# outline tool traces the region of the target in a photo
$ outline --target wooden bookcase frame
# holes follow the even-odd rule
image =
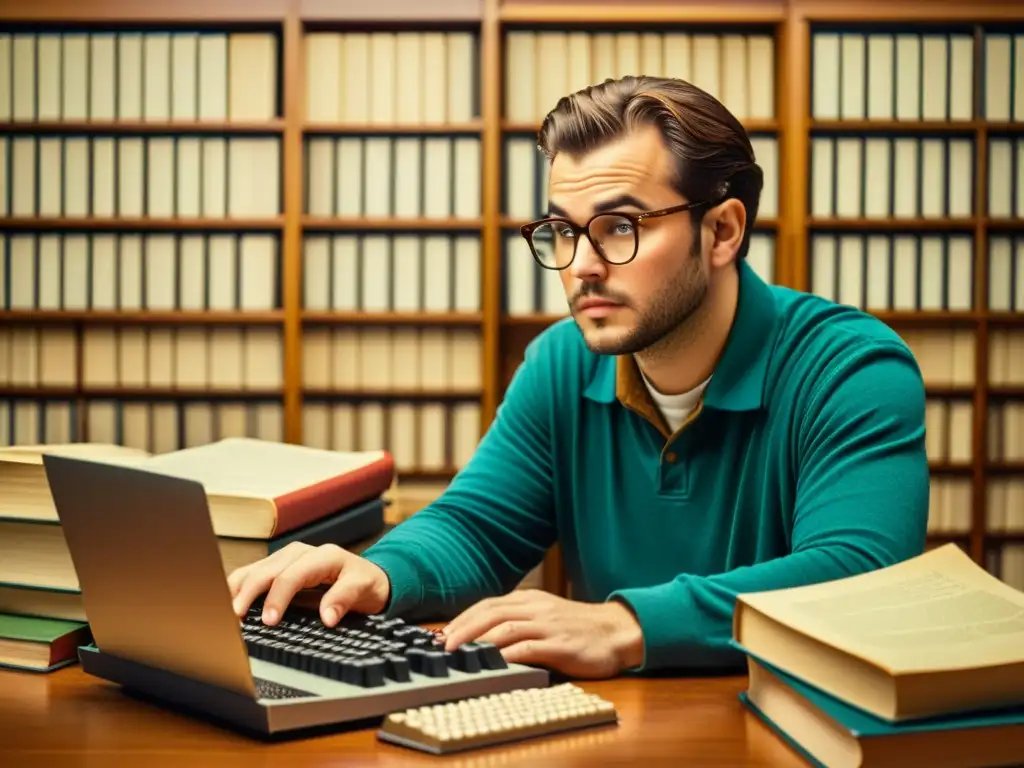
[[[103,124],[102,131],[148,132],[170,128],[180,133],[274,133],[282,139],[283,208],[280,217],[260,221],[218,220],[162,221],[7,219],[0,225],[7,230],[103,229],[130,226],[140,231],[206,229],[267,230],[281,233],[282,309],[264,313],[100,312],[0,312],[0,323],[74,323],[79,328],[93,322],[135,324],[274,324],[283,330],[284,356],[282,396],[285,440],[302,441],[302,332],[308,323],[479,326],[482,342],[481,428],[489,425],[527,342],[553,320],[549,317],[504,317],[501,306],[502,234],[509,224],[501,212],[504,132],[523,129],[503,119],[503,33],[507,24],[657,25],[690,23],[715,26],[770,25],[775,31],[775,119],[763,127],[776,132],[779,150],[779,216],[770,226],[776,231],[775,281],[808,290],[808,235],[816,228],[891,231],[911,225],[918,229],[949,230],[949,221],[813,221],[808,216],[808,145],[814,128],[863,128],[921,132],[947,130],[949,123],[818,123],[810,117],[811,27],[818,22],[909,24],[958,22],[976,25],[976,43],[984,24],[1024,21],[1024,5],[1018,2],[923,2],[787,0],[720,2],[523,2],[492,0],[378,0],[370,5],[354,0],[98,0],[10,0],[0,10],[3,21],[118,26],[127,23],[163,26],[274,27],[281,35],[281,117],[261,124],[155,124],[146,122]],[[341,29],[350,24],[382,28],[457,25],[477,30],[480,43],[480,119],[469,125],[404,128],[418,132],[465,133],[481,136],[481,218],[477,221],[315,220],[304,214],[304,137],[311,134],[374,133],[381,125],[306,125],[303,33],[310,26]],[[304,313],[302,306],[302,238],[305,231],[353,227],[395,230],[408,228],[469,229],[480,233],[482,245],[481,312],[473,315],[387,315],[370,317],[354,313]],[[976,337],[976,366],[973,390],[973,518],[970,534],[956,537],[983,564],[987,545],[1004,541],[1024,541],[1024,534],[989,534],[985,528],[986,482],[993,472],[1024,472],[1024,464],[993,466],[987,460],[987,406],[993,390],[988,383],[988,337],[992,327],[1015,327],[1024,332],[1024,313],[993,313],[987,310],[987,237],[990,230],[1024,231],[1024,220],[991,221],[986,215],[987,172],[986,141],[990,130],[1024,134],[1024,123],[994,125],[977,118],[964,125],[976,143],[976,196],[972,230],[975,246],[975,309],[967,313],[884,313],[880,316],[894,327],[973,327]],[[9,123],[3,129],[11,134],[96,129],[97,125]],[[545,588],[564,594],[566,587],[557,546],[546,560]],[[982,69],[980,55],[975,62],[975,114],[979,114]],[[169,392],[167,396],[223,398],[226,394]],[[1024,397],[1024,387],[1003,388],[1000,397]],[[0,394],[37,394],[6,388]],[[253,392],[230,393],[244,399]]]

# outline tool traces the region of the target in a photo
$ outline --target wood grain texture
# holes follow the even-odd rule
[[[284,317],[283,349],[284,396],[283,400],[284,440],[293,443],[302,443],[302,397],[301,392],[303,372],[302,350],[303,233],[301,216],[303,208],[303,142],[302,127],[305,121],[305,74],[301,20],[291,11],[284,22],[283,47],[285,122],[283,145],[285,202],[281,254],[281,288]]]
[[[190,768],[281,767],[325,768],[339,765],[408,766],[444,764],[463,768],[506,765],[606,766],[632,764],[796,768],[806,764],[741,705],[736,695],[746,687],[746,677],[579,681],[578,685],[611,701],[619,712],[620,724],[541,738],[440,759],[377,741],[374,728],[269,744],[129,695],[117,687],[87,676],[76,666],[45,675],[0,671],[0,765],[35,767],[44,765],[124,767],[183,766]]]
[[[481,114],[484,126],[481,138],[482,163],[481,196],[482,229],[481,234],[481,327],[482,355],[481,366],[483,390],[480,406],[480,435],[485,434],[493,420],[502,394],[498,387],[502,284],[503,280],[501,229],[503,175],[501,121],[503,97],[503,70],[501,32],[498,16],[500,0],[485,0],[480,42],[481,90],[480,94]]]
[[[780,0],[762,0],[758,2],[730,2],[717,5],[704,2],[679,2],[674,0],[646,1],[638,3],[608,2],[584,2],[580,0],[565,2],[509,2],[502,3],[501,14],[502,21],[530,23],[584,23],[588,25],[607,23],[635,25],[671,22],[692,22],[718,25],[738,17],[749,23],[772,23],[782,21],[786,15],[786,4]],[[723,14],[722,5],[729,7]]]
[[[862,21],[867,20],[881,22],[934,22],[939,24],[957,21],[980,23],[992,21],[1019,21],[1022,13],[1020,0],[1000,0],[977,3],[965,3],[958,0],[905,0],[899,3],[888,0],[790,0],[787,4],[793,13],[814,21]]]
[[[145,0],[20,0],[4,0],[0,5],[0,17],[12,21],[92,22],[117,23],[129,22],[178,23],[184,18],[190,23],[281,22],[293,0]]]
[[[420,0],[376,0],[372,3],[361,0],[299,0],[299,13],[302,19],[308,21],[380,21],[390,23],[396,21],[409,22],[432,21],[478,21],[483,13],[484,0],[431,0],[427,3]]]
[[[974,252],[974,288],[973,307],[987,307],[989,283],[989,249],[987,225],[985,213],[988,209],[989,164],[988,151],[989,138],[986,125],[982,122],[974,139],[975,161],[974,219],[975,225],[973,236]],[[972,420],[972,502],[969,552],[976,563],[986,568],[986,535],[988,511],[986,466],[989,445],[988,432],[988,419],[975,416]],[[984,115],[985,73],[985,40],[982,28],[975,27],[972,95],[974,102],[972,114]],[[975,331],[974,347],[975,355],[975,383],[988,382],[989,330],[987,319],[982,311],[980,321]],[[974,414],[988,414],[988,387],[975,386],[972,406]]]

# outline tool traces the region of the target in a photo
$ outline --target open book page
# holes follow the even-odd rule
[[[804,587],[741,595],[740,600],[789,627],[896,673],[961,669],[1024,662],[1024,593],[1014,590],[979,567],[957,546],[949,544],[897,565],[853,577]]]
[[[154,456],[142,464],[145,469],[164,474],[191,479],[201,483],[208,494],[272,498],[339,476],[372,463],[384,455],[384,451],[339,452],[292,444],[278,443],[248,438],[228,438],[213,443]]]

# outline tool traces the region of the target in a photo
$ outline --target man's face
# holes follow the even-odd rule
[[[679,212],[640,221],[637,256],[628,264],[614,265],[602,260],[587,237],[580,237],[572,264],[560,273],[572,314],[592,351],[604,354],[632,354],[652,346],[681,326],[702,305],[709,281],[701,256],[700,235],[691,224],[690,212]],[[687,202],[670,185],[674,161],[655,127],[646,127],[578,158],[557,154],[550,169],[549,196],[551,214],[564,216],[582,227],[595,213],[611,210],[637,213],[665,208]]]

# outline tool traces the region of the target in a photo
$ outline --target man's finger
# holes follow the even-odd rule
[[[286,547],[267,558],[245,567],[240,577],[237,588],[233,588],[233,607],[237,615],[242,616],[249,608],[256,597],[266,592],[276,575],[282,570],[301,556],[303,550],[298,548],[290,549]]]
[[[527,620],[513,620],[505,621],[491,628],[478,637],[471,639],[491,643],[500,648],[506,647],[525,640],[544,638],[548,636],[548,628],[537,620]]]
[[[472,606],[443,629],[446,650],[453,650],[463,643],[476,639],[496,626],[504,622],[529,620],[534,615],[531,606],[518,601],[508,602],[500,599],[486,606]]]
[[[325,626],[332,627],[362,599],[367,591],[372,588],[372,583],[358,576],[346,576],[346,572],[343,570],[336,581],[325,593],[320,602],[320,612],[321,620]]]
[[[236,569],[230,573],[227,579],[230,594],[233,599],[237,597],[239,590],[250,570],[250,566],[243,566]]]
[[[497,610],[533,605],[537,602],[536,592],[532,590],[515,590],[500,596],[485,598],[470,606],[454,618],[441,631],[445,635],[453,633],[462,635],[464,626],[476,623],[481,615]]]
[[[516,663],[520,664],[540,666],[560,671],[570,651],[557,640],[549,637],[542,638],[528,638],[512,644],[501,650],[502,655],[508,664]]]
[[[286,609],[300,590],[335,581],[339,573],[337,549],[321,548],[313,550],[306,550],[277,575],[263,599],[263,624],[273,625],[279,622]]]

